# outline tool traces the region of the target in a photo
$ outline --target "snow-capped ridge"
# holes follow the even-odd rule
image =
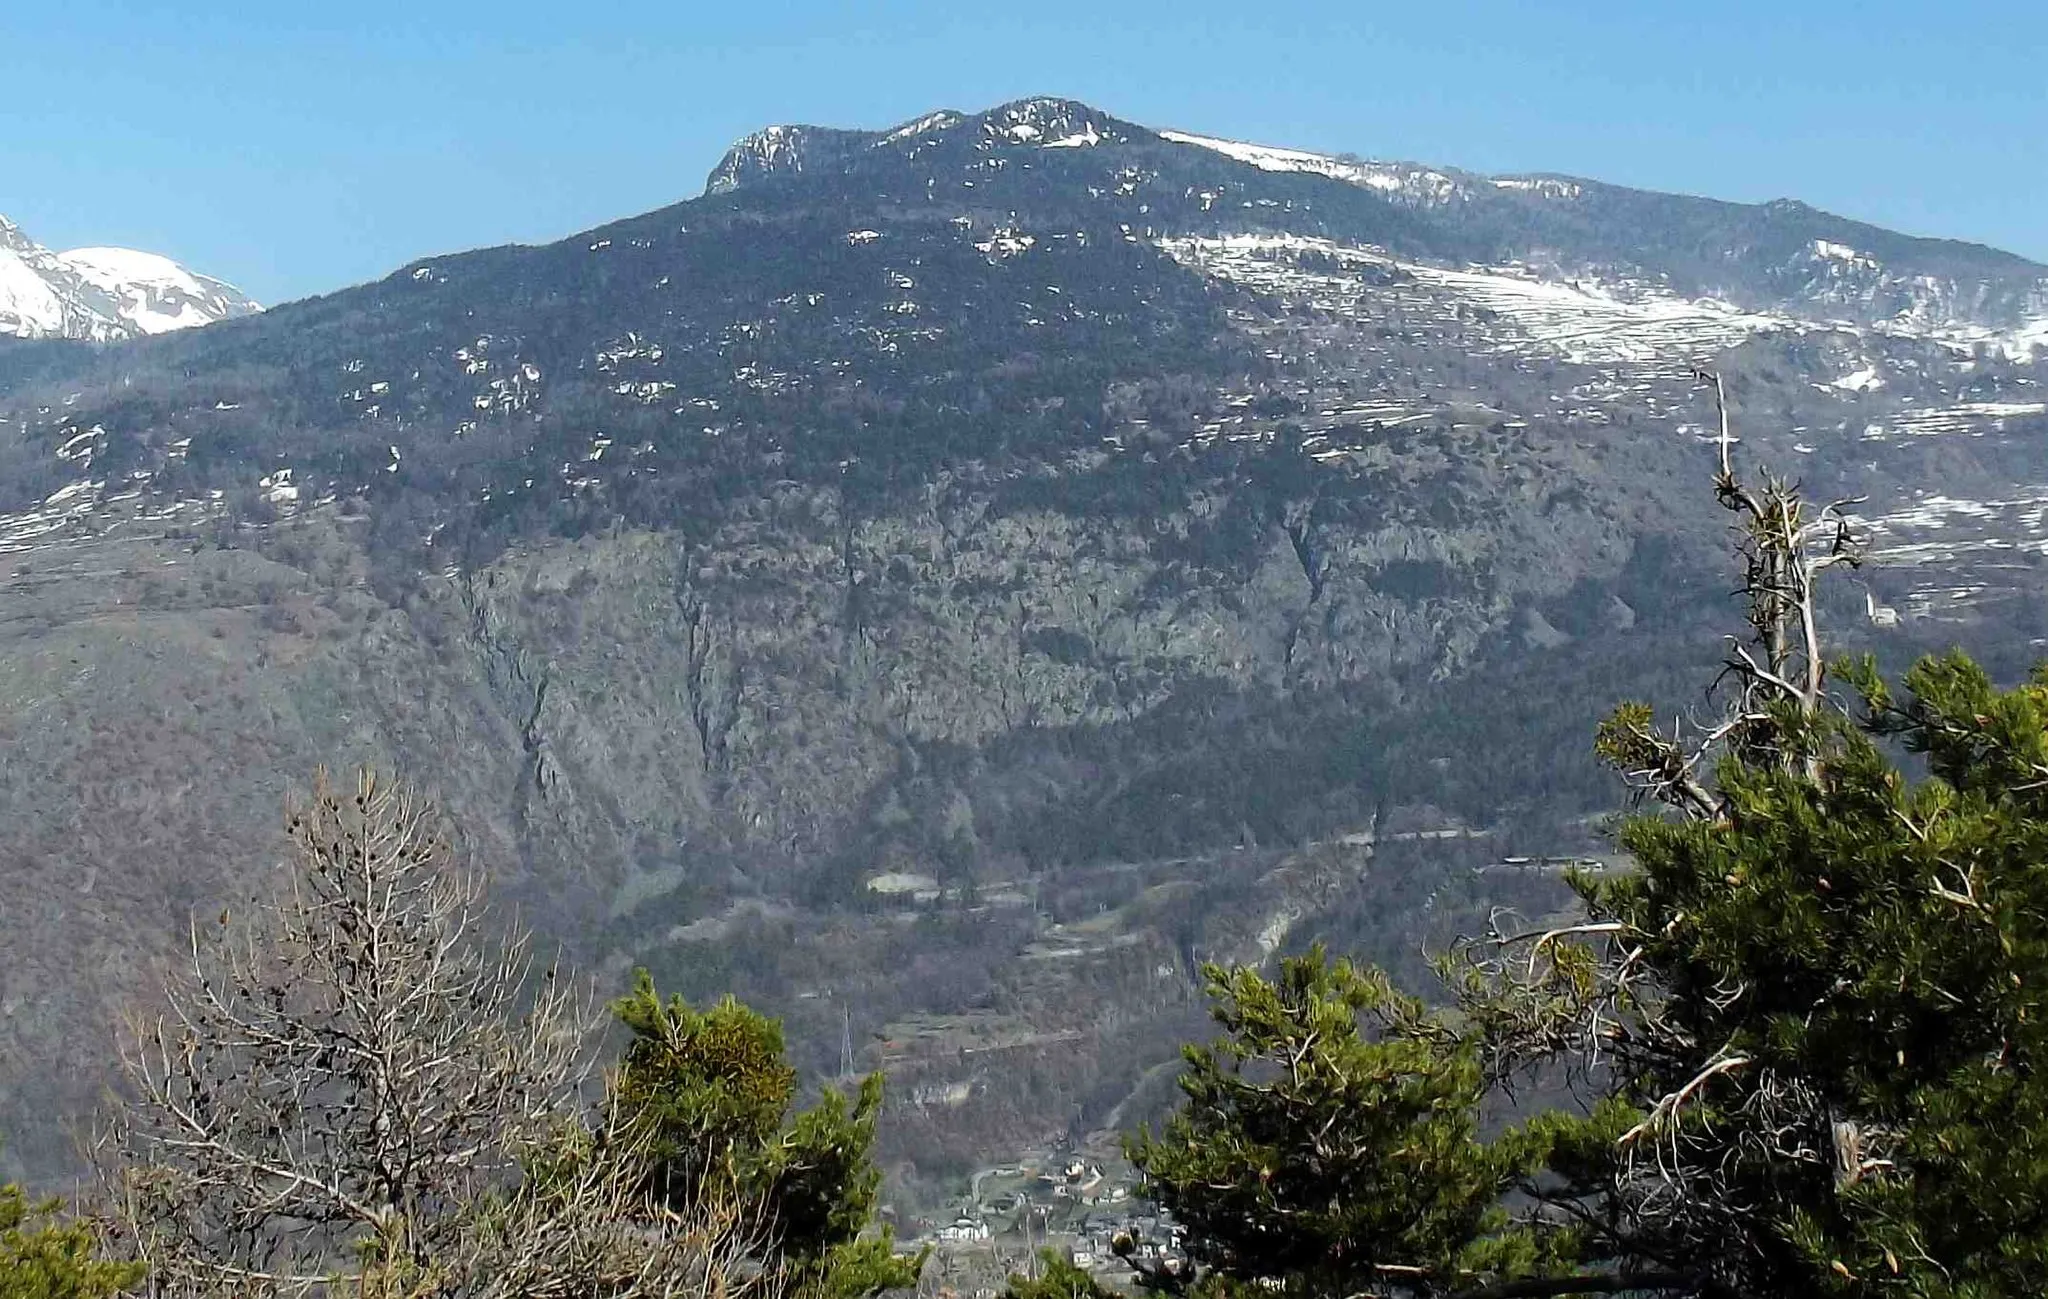
[[[16,251],[28,251],[37,247],[13,222],[3,215],[0,215],[0,249]]]
[[[161,255],[123,248],[91,247],[62,252],[58,257],[84,280],[117,301],[119,315],[142,334],[162,333],[253,313],[261,308],[233,286],[214,278],[198,274]]]
[[[1468,200],[1483,186],[1559,202],[1579,199],[1585,191],[1582,182],[1569,177],[1543,174],[1510,174],[1487,177],[1411,162],[1377,160],[1241,142],[1171,130],[1158,132],[1162,139],[1206,149],[1268,171],[1321,175],[1377,191],[1387,197],[1414,204],[1437,206]]]
[[[965,120],[965,115],[954,110],[946,109],[930,113],[894,128],[884,134],[877,143],[882,144],[894,143],[949,129]]]
[[[0,216],[0,334],[28,338],[52,337],[107,342],[195,327],[258,312],[261,307],[228,283],[194,272],[159,254],[122,248],[92,247],[57,254],[32,240],[13,223]]]
[[[1559,201],[1566,201],[1579,198],[1585,192],[1581,182],[1565,177],[1546,175],[1498,175],[1491,178],[1491,184],[1497,189],[1523,192]]]
[[[939,109],[886,130],[843,131],[811,126],[772,126],[737,143],[708,182],[709,193],[722,194],[757,181],[824,177],[857,193],[872,176],[880,193],[898,194],[914,183],[935,200],[949,188],[990,205],[997,190],[1050,195],[1072,183],[1117,220],[1126,239],[1293,228],[1321,232],[1333,221],[1372,239],[1378,229],[1424,262],[1465,244],[1526,262],[1534,275],[1556,283],[1591,278],[1650,285],[1706,304],[1964,340],[2025,357],[2041,343],[2048,320],[2048,268],[1978,245],[1915,239],[1786,199],[1751,205],[1663,194],[1550,172],[1480,173],[1444,166],[1284,147],[1137,125],[1073,99],[1031,95],[971,114]],[[1406,210],[1401,223],[1350,196],[1304,189],[1298,177],[1315,177],[1358,189]],[[1660,240],[1656,230],[1668,220],[1688,231],[1681,240]],[[1065,159],[1041,167],[1032,155]]]

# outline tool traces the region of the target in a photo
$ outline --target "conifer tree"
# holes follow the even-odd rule
[[[1011,1299],[1118,1299],[1118,1292],[1097,1281],[1093,1275],[1055,1250],[1044,1249],[1039,1252],[1037,1275],[1012,1274],[1008,1279],[1007,1292]]]
[[[1478,1114],[1484,1091],[1480,1052],[1391,986],[1383,972],[1330,961],[1318,950],[1283,962],[1274,979],[1250,969],[1207,969],[1219,1040],[1185,1049],[1184,1103],[1159,1131],[1142,1133],[1129,1143],[1130,1158],[1144,1171],[1151,1194],[1187,1228],[1190,1259],[1220,1276],[1282,1283],[1289,1293],[1341,1295],[1369,1282],[1532,1271],[1556,1252],[1554,1234],[1511,1222],[1500,1201],[1515,1179],[1534,1172],[1540,1149],[1518,1133],[1492,1142],[1479,1141]],[[1185,1278],[1168,1266],[1141,1269],[1157,1288],[1174,1288]]]
[[[58,1200],[33,1201],[18,1184],[0,1185],[0,1299],[106,1299],[139,1281],[144,1273],[139,1265],[104,1256],[98,1233],[89,1222],[65,1215]]]
[[[855,1299],[915,1284],[923,1258],[897,1258],[888,1231],[868,1235],[881,1178],[871,1156],[882,1096],[881,1075],[868,1075],[851,1097],[829,1087],[814,1106],[791,1115],[797,1076],[787,1062],[781,1025],[728,997],[701,1011],[677,995],[663,1000],[646,971],[640,971],[633,992],[614,1003],[614,1012],[633,1036],[612,1079],[614,1122],[649,1146],[654,1194],[678,1207],[708,1198],[735,1204],[750,1223],[762,1254],[794,1288],[839,1299]]]
[[[1660,729],[1647,706],[1622,705],[1601,729],[1597,745],[1645,805],[1618,833],[1632,868],[1573,879],[1584,917],[1557,928],[1494,932],[1466,943],[1444,963],[1456,1007],[1436,1014],[1395,997],[1379,977],[1311,957],[1285,963],[1274,981],[1245,970],[1212,974],[1219,1043],[1190,1051],[1181,1112],[1130,1147],[1154,1194],[1187,1224],[1199,1278],[1145,1274],[1161,1288],[1481,1299],[1618,1292],[1769,1299],[1811,1296],[2016,1299],[2048,1293],[2048,868],[2048,672],[2004,690],[1959,651],[1920,662],[1895,689],[1869,661],[1830,662],[1817,621],[1817,582],[1860,552],[1842,505],[1813,509],[1791,482],[1736,476],[1724,391],[1706,375],[1722,419],[1716,496],[1738,518],[1747,631],[1730,642],[1719,717],[1697,726]],[[1481,1141],[1485,1109],[1531,1079],[1569,1088],[1571,1101]]]
[[[1727,670],[1736,687],[1725,717],[1691,738],[1654,731],[1642,706],[1622,707],[1601,731],[1600,747],[1664,813],[1631,817],[1619,835],[1636,869],[1577,882],[1590,922],[1544,951],[1538,937],[1501,965],[1487,998],[1494,1008],[1550,1005],[1553,1041],[1600,1062],[1604,1096],[1641,1115],[1611,1143],[1570,1133],[1572,1191],[1619,1222],[1617,1254],[1674,1260],[1734,1293],[1951,1296],[1980,1298],[2048,1294],[2048,1113],[2039,989],[2048,977],[2048,798],[2048,696],[2043,680],[2001,691],[1960,651],[1920,662],[1896,695],[1869,660],[1829,664],[1817,626],[1814,585],[1821,572],[1858,554],[1839,508],[1810,513],[1793,485],[1765,476],[1755,488],[1735,480],[1719,379],[1709,376],[1724,419],[1717,495],[1741,519],[1749,636],[1732,644]],[[1900,759],[1924,754],[1926,775],[1916,780]]]

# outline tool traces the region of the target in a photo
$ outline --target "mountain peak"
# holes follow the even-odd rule
[[[203,325],[259,311],[260,306],[226,282],[196,273],[161,255],[123,248],[93,247],[57,253],[37,243],[4,216],[0,216],[0,336],[69,338],[93,341],[114,341]]]
[[[985,130],[1016,143],[1058,147],[1104,139],[1121,140],[1127,137],[1120,124],[1108,115],[1081,102],[1064,98],[1041,96],[1014,100],[989,110],[980,116]]]
[[[726,194],[755,182],[833,169],[882,137],[882,133],[798,124],[770,125],[735,142],[706,180],[706,195]]]
[[[60,260],[84,280],[118,302],[118,315],[140,334],[157,334],[250,314],[261,308],[231,284],[197,273],[162,255],[117,247],[87,247],[59,254]]]
[[[747,135],[733,145],[706,179],[706,195],[727,194],[753,183],[840,170],[872,152],[897,146],[915,149],[922,143],[966,125],[977,127],[984,148],[1001,145],[1064,148],[1129,141],[1134,128],[1080,101],[1052,96],[1035,96],[1013,100],[972,116],[952,109],[939,109],[884,130],[852,130],[803,124],[773,125]]]

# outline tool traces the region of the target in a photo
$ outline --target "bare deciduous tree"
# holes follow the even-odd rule
[[[749,1219],[737,1199],[701,1199],[680,1210],[655,1194],[649,1132],[643,1125],[608,1123],[600,1136],[582,1128],[564,1132],[517,1191],[489,1202],[430,1274],[411,1273],[381,1287],[377,1299],[406,1299],[427,1294],[458,1295],[465,1299],[774,1299],[795,1290],[785,1268],[763,1263],[763,1224]]]
[[[496,1197],[516,1207],[524,1159],[573,1128],[591,1066],[592,1006],[553,965],[536,970],[526,937],[489,926],[478,873],[456,865],[434,810],[399,785],[363,772],[347,793],[320,776],[309,799],[290,810],[287,828],[294,852],[289,882],[254,916],[191,924],[188,967],[172,980],[163,1012],[130,1018],[120,1048],[127,1097],[102,1134],[101,1161],[115,1216],[161,1290],[288,1292],[322,1289],[384,1269],[411,1276],[445,1275],[450,1260],[476,1254],[476,1215]]]

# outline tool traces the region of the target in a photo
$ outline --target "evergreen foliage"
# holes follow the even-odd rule
[[[1006,1292],[1011,1299],[1117,1299],[1118,1292],[1097,1281],[1092,1274],[1051,1249],[1040,1250],[1038,1275],[1012,1274],[1009,1278]]]
[[[857,1297],[914,1285],[923,1259],[896,1257],[889,1232],[863,1235],[872,1219],[881,1175],[870,1157],[883,1094],[880,1074],[866,1076],[852,1096],[829,1088],[811,1108],[791,1114],[797,1075],[786,1061],[781,1025],[728,997],[702,1011],[675,995],[664,1001],[647,972],[639,971],[633,992],[613,1004],[616,1015],[634,1034],[613,1079],[614,1120],[649,1144],[656,1194],[678,1207],[706,1198],[742,1205],[767,1257],[788,1267],[797,1283],[823,1295]]]
[[[1714,1170],[1712,1214],[1732,1235],[1666,1242],[1739,1271],[1766,1293],[2013,1297],[2048,1292],[2048,1124],[2043,988],[2048,985],[2048,797],[2048,673],[2003,691],[1960,651],[1918,663],[1897,694],[1869,662],[1843,665],[1861,703],[1855,716],[1822,712],[1798,733],[1799,764],[1727,758],[1716,782],[1728,812],[1714,821],[1634,817],[1621,834],[1639,869],[1582,885],[1591,911],[1646,937],[1639,957],[1663,1000],[1661,1014],[1690,1044],[1615,1080],[1616,1091],[1644,1111],[1690,1087],[1688,1104],[1667,1105],[1650,1135],[1678,1149],[1677,1167]],[[1926,777],[1914,780],[1885,747],[1887,739],[1926,759]]]
[[[0,1299],[104,1299],[140,1281],[143,1270],[137,1265],[102,1257],[98,1234],[87,1222],[62,1216],[58,1200],[32,1201],[19,1185],[0,1185]]]
[[[1539,1148],[1517,1132],[1487,1143],[1479,1140],[1478,1112],[1484,1089],[1480,1051],[1429,1016],[1420,1002],[1397,993],[1382,972],[1327,960],[1319,950],[1284,962],[1272,980],[1251,969],[1207,969],[1221,1040],[1186,1049],[1185,1104],[1157,1133],[1143,1132],[1129,1143],[1129,1155],[1145,1172],[1154,1196],[1189,1229],[1191,1258],[1231,1278],[1278,1280],[1289,1294],[1344,1293],[1386,1259],[1431,1275],[1499,1268],[1525,1273],[1555,1252],[1544,1236],[1511,1222],[1499,1202],[1514,1178],[1533,1173]]]

